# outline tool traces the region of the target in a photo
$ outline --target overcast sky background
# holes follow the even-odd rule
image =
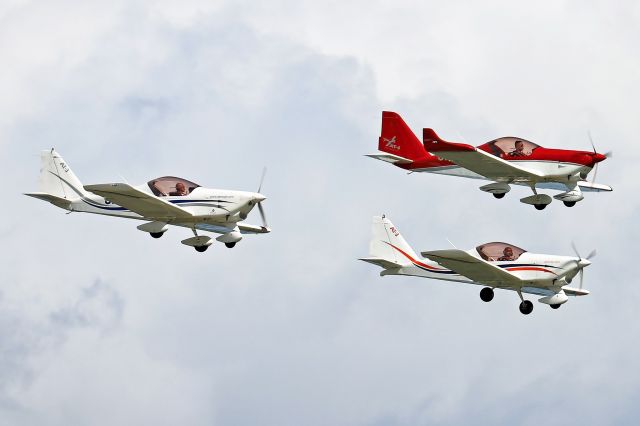
[[[635,262],[638,252],[640,198],[637,192],[640,7],[636,1],[449,2],[315,1],[44,1],[0,0],[0,157],[6,192],[0,218],[2,273],[0,284],[0,425],[138,424],[240,425],[589,424],[637,424],[640,417],[640,329]],[[263,165],[269,168],[263,188],[271,235],[248,236],[232,251],[219,244],[202,254],[180,244],[188,230],[172,229],[158,241],[135,229],[137,222],[65,212],[20,194],[37,189],[40,150],[55,146],[85,184],[123,180],[140,184],[163,174],[182,176],[207,186],[255,191]],[[589,129],[600,152],[615,150],[615,157],[601,164],[598,181],[615,187],[612,194],[589,194],[572,210],[555,201],[542,213],[517,201],[529,192],[518,187],[500,201],[476,189],[482,182],[405,172],[362,155],[376,151],[383,109],[398,111],[419,135],[422,127],[432,127],[444,138],[478,145],[499,136],[516,135],[553,148],[589,149]],[[372,215],[387,213],[416,250],[447,248],[447,237],[461,248],[501,239],[538,253],[571,254],[571,239],[585,254],[595,247],[599,253],[585,273],[585,285],[592,295],[570,301],[556,312],[537,302],[531,316],[520,315],[517,294],[499,290],[490,305],[480,302],[477,287],[406,277],[378,277],[379,268],[355,260],[367,255]],[[247,222],[260,223],[256,211]]]

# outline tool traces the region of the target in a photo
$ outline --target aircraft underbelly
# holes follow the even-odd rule
[[[568,163],[561,163],[550,161],[529,161],[512,161],[517,165],[528,168],[541,174],[550,175],[563,176],[561,177],[577,174],[584,166]],[[495,179],[490,179],[464,168],[457,166],[445,166],[443,167],[437,167],[417,169],[415,171],[451,176],[492,181],[502,181]],[[563,182],[536,182],[536,188],[549,189],[561,191],[567,191],[567,187]],[[513,185],[530,186],[530,182],[526,181],[514,181],[508,183]]]

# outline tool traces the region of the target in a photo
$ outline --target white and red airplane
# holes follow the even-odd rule
[[[387,217],[373,217],[372,236],[369,248],[370,256],[360,260],[382,267],[381,276],[390,275],[405,275],[486,286],[480,292],[481,299],[487,303],[494,298],[494,289],[503,289],[516,291],[521,300],[519,307],[521,313],[527,315],[533,311],[533,302],[524,299],[523,294],[530,294],[544,296],[537,301],[556,309],[567,302],[570,296],[586,296],[590,292],[582,289],[583,269],[591,264],[590,259],[596,255],[595,250],[583,259],[574,247],[577,256],[561,256],[530,253],[516,246],[501,242],[490,242],[467,251],[452,249],[421,252],[424,259],[420,259]],[[580,282],[578,288],[568,286],[579,272]]]
[[[553,198],[563,201],[567,207],[571,207],[584,198],[582,192],[613,191],[610,186],[587,181],[587,176],[595,167],[594,178],[597,173],[597,164],[611,156],[611,153],[603,154],[597,153],[594,147],[593,152],[545,148],[524,139],[513,137],[504,137],[493,140],[477,147],[466,144],[445,142],[432,129],[424,128],[422,144],[401,117],[395,112],[383,111],[382,116],[382,127],[378,148],[381,152],[367,156],[391,163],[410,172],[426,172],[470,178],[488,180],[493,182],[480,187],[481,190],[492,194],[497,198],[502,198],[510,189],[511,184],[529,186],[535,194],[521,199],[523,203],[533,205],[536,209],[543,210],[553,200],[548,194],[538,194],[537,188],[564,191]]]
[[[52,149],[41,153],[40,191],[24,194],[50,203],[71,212],[83,212],[140,220],[147,222],[136,227],[140,230],[148,233],[154,238],[159,238],[168,230],[169,224],[189,228],[195,236],[181,241],[184,245],[193,247],[200,252],[204,252],[213,242],[209,236],[198,235],[197,230],[222,234],[215,239],[232,248],[243,238],[243,234],[259,234],[271,232],[266,223],[262,203],[267,198],[260,193],[264,172],[257,192],[248,192],[206,188],[185,179],[169,176],[154,179],[145,184],[134,187],[126,183],[111,183],[91,185],[83,185],[60,155]],[[242,222],[257,204],[263,222],[262,226],[251,225]]]

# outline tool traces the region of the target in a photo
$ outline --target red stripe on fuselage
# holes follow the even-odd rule
[[[552,273],[550,274],[557,275],[555,273],[547,269],[539,267],[507,267],[503,269],[505,269],[508,271],[538,271]]]
[[[442,270],[446,270],[448,269],[438,268],[434,267],[421,262],[415,259],[407,253],[392,244],[385,241],[382,241],[389,245],[393,248],[398,251],[402,254],[413,263],[416,265],[423,267],[427,269],[442,271]]]

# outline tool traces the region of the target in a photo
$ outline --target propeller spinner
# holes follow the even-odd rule
[[[567,277],[567,282],[571,282],[573,278],[578,273],[580,274],[579,289],[582,289],[583,285],[583,269],[591,264],[590,259],[596,256],[597,252],[594,248],[585,258],[582,258],[574,242],[572,240],[572,247],[577,257],[574,261],[576,262],[576,272],[571,275]]]

